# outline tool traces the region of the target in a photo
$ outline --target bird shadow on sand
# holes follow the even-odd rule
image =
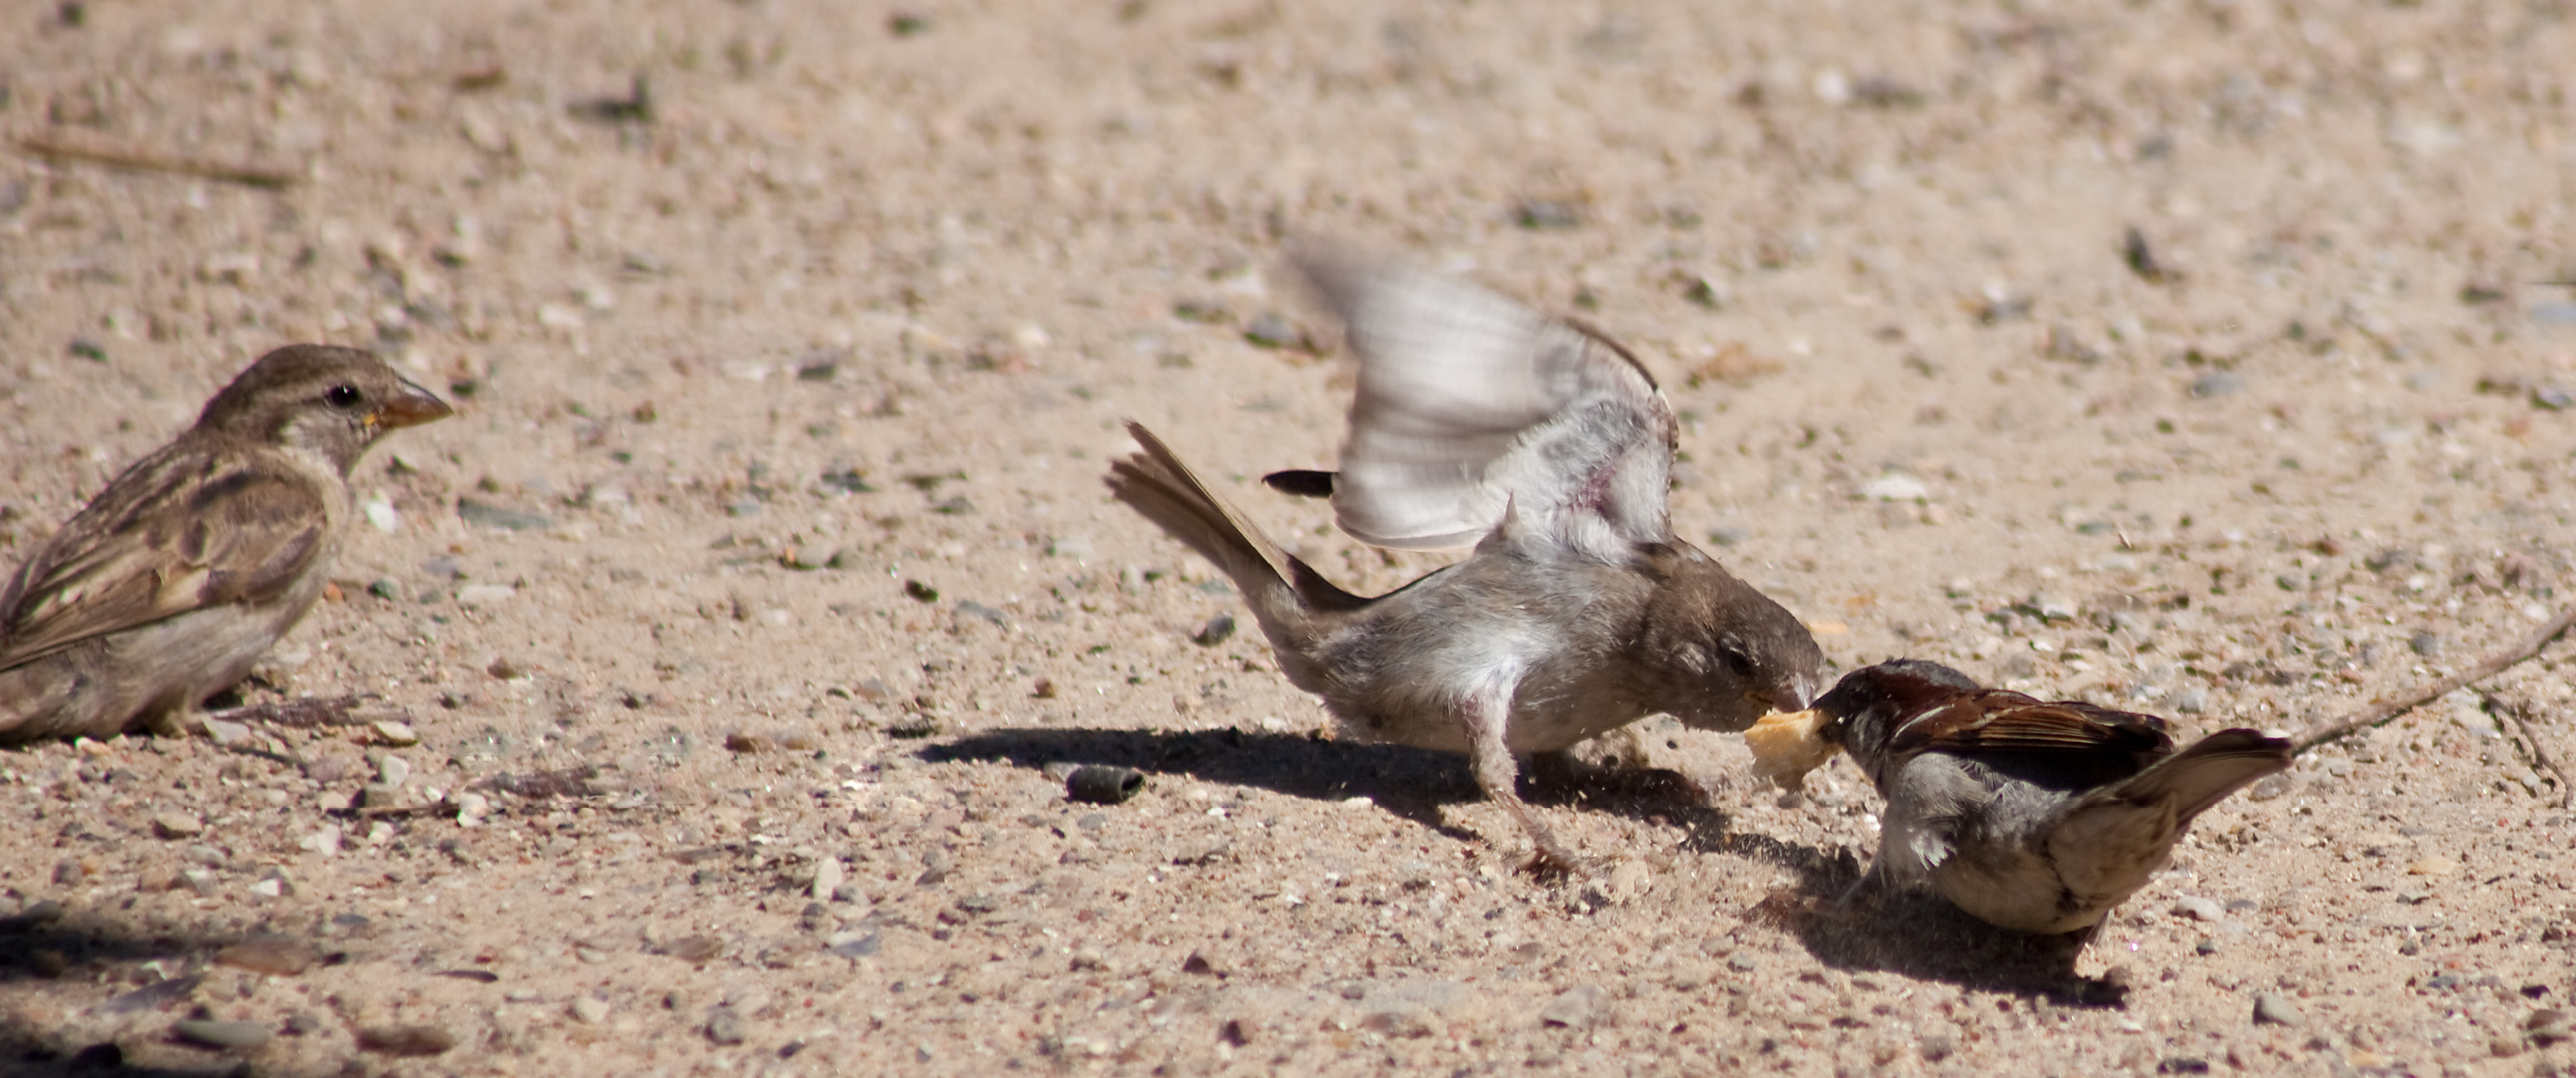
[[[1668,769],[1592,767],[1547,754],[1523,769],[1519,788],[1527,801],[1560,809],[1603,811],[1687,832],[1686,847],[1774,863],[1798,874],[1798,882],[1751,913],[1795,937],[1821,962],[1841,970],[1874,971],[2081,1006],[2117,1006],[2123,993],[2119,985],[2074,974],[2078,947],[2065,937],[2034,937],[1993,928],[1930,896],[1901,896],[1864,909],[1842,910],[1833,904],[1861,875],[1856,858],[1734,830],[1729,815],[1709,804],[1697,783]],[[916,755],[927,761],[1002,761],[1036,770],[1054,764],[1102,764],[1333,801],[1364,795],[1393,814],[1462,843],[1489,839],[1443,818],[1442,806],[1483,800],[1462,754],[1229,728],[1173,731],[1068,728],[1002,728],[926,745]]]
[[[210,979],[241,974],[212,967],[208,957],[239,935],[140,934],[55,902],[37,902],[12,917],[0,918],[0,983],[40,982],[64,986],[58,998],[64,1005],[96,997],[106,984],[106,996],[85,1008],[96,1021],[84,1025],[92,1032],[121,1025],[130,1030],[110,1040],[85,1041],[16,1013],[0,1019],[0,1073],[27,1078],[76,1075],[92,1078],[207,1078],[253,1073],[252,1065],[238,1052],[186,1046],[172,1037],[144,1032],[195,1012],[200,987]],[[301,1075],[304,1071],[258,1068],[258,1074]],[[341,1073],[337,1067],[311,1073]]]
[[[1229,729],[1172,731],[1006,727],[925,746],[917,755],[927,761],[1004,761],[1033,769],[1055,764],[1097,764],[1133,767],[1149,773],[1185,775],[1209,782],[1256,787],[1302,798],[1337,801],[1365,795],[1378,807],[1458,842],[1492,840],[1445,817],[1442,806],[1483,802],[1463,755],[1408,747]],[[1683,775],[1665,769],[1596,767],[1544,754],[1523,769],[1517,789],[1532,804],[1577,811],[1606,811],[1657,824],[1675,824],[1693,833],[1723,833],[1728,822]]]
[[[1862,877],[1862,865],[1848,849],[1831,855],[1813,848],[1756,835],[1728,835],[1716,849],[1781,866],[1798,875],[1798,882],[1770,896],[1750,912],[1752,918],[1792,934],[1816,959],[1833,968],[1854,972],[1877,972],[2044,1000],[2063,1006],[2116,1009],[2125,1005],[2126,986],[2113,980],[2084,977],[2074,971],[2084,943],[2079,935],[2039,936],[2005,930],[1975,919],[1934,894],[1885,896],[1844,906],[1838,902]]]

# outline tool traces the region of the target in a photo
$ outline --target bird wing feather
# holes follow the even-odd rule
[[[62,535],[21,569],[9,591],[5,623],[0,623],[0,669],[14,666],[95,637],[209,606],[272,598],[289,588],[323,551],[328,512],[320,491],[299,477],[211,455],[167,453],[141,464],[63,528]]]
[[[1900,758],[1924,751],[1940,751],[1963,755],[2002,753],[2087,752],[2118,746],[2151,753],[2171,744],[2163,720],[2155,716],[2116,710],[2073,701],[2045,702],[2005,690],[1984,690],[1967,694],[1908,721],[1892,740],[1891,751]]]
[[[1544,316],[1480,288],[1348,254],[1309,251],[1296,264],[1343,320],[1359,364],[1357,387],[1332,497],[1340,527],[1357,539],[1386,548],[1434,550],[1472,546],[1510,517],[1522,534],[1623,563],[1636,544],[1669,539],[1668,484],[1677,427],[1670,406],[1637,359],[1606,337],[1578,324]]]

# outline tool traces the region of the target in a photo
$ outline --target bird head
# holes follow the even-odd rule
[[[1852,671],[1815,702],[1821,717],[1814,735],[1823,742],[1844,747],[1874,776],[1890,739],[1905,721],[1963,692],[1981,688],[1973,678],[1941,663],[1902,657]]]
[[[299,344],[270,352],[241,373],[206,405],[198,425],[318,456],[345,476],[375,441],[388,431],[435,421],[453,414],[453,410],[435,395],[404,378],[374,355],[351,348]]]
[[[1794,711],[1806,707],[1819,688],[1822,653],[1809,629],[1785,607],[1728,572],[1714,559],[1685,544],[1676,544],[1648,557],[1658,587],[1648,612],[1643,643],[1647,668],[1664,672],[1663,698],[1655,703],[1693,727],[1741,731],[1770,711]]]

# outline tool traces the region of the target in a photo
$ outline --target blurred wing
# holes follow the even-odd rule
[[[293,478],[198,456],[149,460],[123,476],[63,529],[62,535],[24,568],[14,586],[0,649],[0,669],[97,637],[203,607],[272,598],[293,584],[321,553],[328,512],[320,491]]]
[[[1668,539],[1668,482],[1676,429],[1671,409],[1641,365],[1620,347],[1587,328],[1543,316],[1479,288],[1355,256],[1307,252],[1296,263],[1345,323],[1359,370],[1349,432],[1331,491],[1339,525],[1351,535],[1376,546],[1406,549],[1446,549],[1473,545],[1511,514],[1520,529],[1617,562],[1636,544]]]
[[[2077,702],[2042,702],[2022,694],[2001,690],[1980,690],[1909,720],[1892,741],[1891,750],[1902,757],[1926,750],[1966,755],[2126,751],[2132,754],[2159,755],[2172,747],[2163,719],[2150,715],[2119,711]]]

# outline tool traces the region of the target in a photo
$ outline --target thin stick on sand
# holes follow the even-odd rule
[[[271,189],[288,187],[300,177],[285,169],[166,155],[139,148],[69,140],[49,135],[20,135],[16,141],[21,148],[39,156],[89,162],[134,169],[189,175]]]
[[[2541,628],[2514,647],[2494,655],[2454,675],[2434,681],[2406,697],[2375,703],[2344,717],[2313,728],[2296,739],[2293,754],[2303,754],[2316,747],[2383,724],[2466,685],[2491,677],[2532,657],[2576,626],[2576,606],[2560,612]],[[2568,788],[2565,775],[2559,775],[2562,792]],[[2526,738],[2531,733],[2525,724]]]

